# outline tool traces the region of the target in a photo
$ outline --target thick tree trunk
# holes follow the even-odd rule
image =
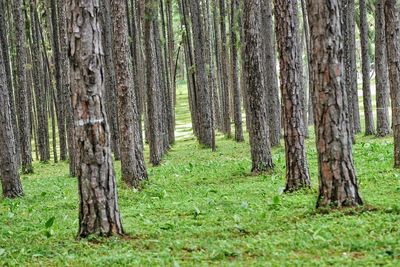
[[[310,180],[306,155],[305,140],[305,121],[303,116],[304,108],[302,104],[302,73],[300,61],[301,56],[298,38],[299,38],[298,28],[297,5],[297,0],[290,1],[282,0],[275,0],[275,11],[277,40],[280,57],[280,77],[283,111],[283,122],[285,145],[286,167],[286,192],[290,192],[305,187],[310,187]]]
[[[243,133],[241,103],[241,97],[239,80],[238,75],[239,72],[238,67],[238,49],[237,30],[239,29],[237,21],[237,13],[239,8],[239,4],[238,0],[232,0],[231,5],[231,25],[230,29],[231,33],[231,76],[233,95],[234,113],[235,135],[235,139],[238,143],[244,141]]]
[[[279,88],[277,70],[276,48],[275,44],[273,19],[272,8],[272,1],[268,0],[262,0],[262,27],[261,27],[263,42],[263,68],[265,83],[267,92],[266,97],[267,104],[268,122],[270,132],[269,136],[272,147],[280,144],[281,130],[281,106],[279,98]]]
[[[147,173],[144,162],[143,147],[142,141],[140,137],[139,115],[136,98],[133,87],[134,83],[132,73],[132,64],[129,49],[127,21],[125,15],[126,6],[124,1],[119,1],[111,0],[113,26],[113,50],[116,80],[116,86],[118,97],[118,111],[119,125],[122,178],[129,186],[139,187],[141,181],[147,179]]]
[[[267,119],[266,96],[263,74],[261,63],[263,61],[262,52],[262,39],[260,30],[261,26],[261,7],[260,0],[245,0],[243,13],[244,25],[244,46],[243,61],[244,81],[247,92],[249,113],[250,125],[249,133],[252,159],[252,172],[257,173],[270,170],[273,166]]]
[[[375,27],[375,65],[376,79],[375,77],[376,85],[376,98],[377,120],[377,137],[384,137],[390,133],[389,106],[389,79],[388,74],[387,55],[386,50],[385,27],[385,23],[384,4],[385,0],[376,0]]]
[[[389,71],[390,87],[393,126],[394,146],[394,168],[400,168],[400,3],[396,0],[386,0],[385,5],[385,12],[387,55]]]
[[[341,33],[341,21],[342,9],[341,0],[328,0],[324,1],[314,0],[308,0],[308,7],[311,38],[312,60],[312,68],[313,90],[315,102],[314,109],[316,138],[319,168],[319,193],[317,207],[328,206],[357,206],[363,203],[359,194],[355,168],[353,162],[351,136],[348,124],[348,117],[346,105],[348,105],[347,97],[343,79],[344,68],[343,63],[343,39]]]
[[[26,65],[27,55],[25,47],[25,20],[22,14],[22,4],[21,0],[15,0],[13,3],[13,15],[16,39],[16,54],[18,55],[16,58],[16,71],[18,84],[15,87],[18,94],[18,119],[20,142],[22,173],[33,173],[32,159],[31,138],[31,124],[29,118],[29,105],[26,75]]]
[[[79,227],[78,237],[86,237],[92,234],[108,236],[115,234],[121,235],[123,232],[118,205],[115,176],[114,174],[110,144],[110,133],[105,112],[105,103],[103,103],[104,87],[103,73],[104,69],[102,57],[101,30],[100,26],[98,1],[86,0],[70,0],[67,9],[69,52],[71,63],[71,73],[72,105],[74,112],[74,117],[76,136],[76,150],[79,164],[77,170],[80,200]]]
[[[369,40],[368,33],[369,31],[368,26],[366,4],[366,0],[359,0],[360,14],[360,27],[361,39],[362,61],[362,67],[363,89],[363,102],[364,106],[365,126],[365,135],[371,135],[375,134],[374,123],[374,119],[373,115],[371,94],[370,81],[370,69],[369,46]]]
[[[14,134],[12,124],[10,104],[7,79],[5,69],[5,62],[3,57],[0,57],[0,144],[1,148],[0,153],[0,178],[2,185],[2,192],[4,197],[11,198],[19,197],[23,195],[23,191],[18,170],[17,158],[15,145],[17,142],[14,138]],[[4,48],[2,43],[0,45],[0,55],[3,55],[2,52]]]
[[[195,69],[194,69],[196,80],[196,103],[198,110],[198,115],[199,143],[203,146],[209,148],[213,146],[212,112],[211,93],[207,83],[206,64],[205,59],[204,46],[205,42],[204,37],[204,31],[200,14],[201,12],[200,3],[196,1],[190,1],[190,11],[192,23]]]

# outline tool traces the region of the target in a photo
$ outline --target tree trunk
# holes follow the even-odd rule
[[[213,147],[213,138],[211,93],[207,83],[207,79],[205,59],[204,46],[205,42],[204,37],[204,31],[202,23],[200,4],[198,1],[190,1],[190,11],[192,23],[193,41],[194,49],[195,69],[194,69],[196,80],[196,104],[198,109],[199,135],[199,143],[203,146],[209,148]]]
[[[2,185],[2,192],[4,197],[11,198],[19,197],[23,195],[23,191],[18,170],[17,158],[15,144],[17,143],[14,137],[11,114],[7,79],[5,69],[5,61],[3,57],[0,57],[0,144],[1,148],[0,153],[0,178]],[[0,55],[3,55],[3,49],[5,49],[1,43],[0,45]]]
[[[384,137],[390,133],[389,110],[389,83],[388,70],[386,49],[385,28],[384,0],[376,0],[375,27],[375,52],[376,92],[377,125],[377,137]]]
[[[46,105],[47,103],[45,90],[43,86],[43,80],[41,67],[43,63],[42,62],[42,58],[40,52],[40,43],[38,24],[36,13],[36,0],[30,0],[30,11],[32,40],[31,51],[32,51],[33,73],[35,78],[33,80],[34,90],[36,97],[37,123],[38,121],[37,133],[39,160],[46,163],[49,159],[49,151],[47,139],[49,138],[48,133],[48,124],[47,109]]]
[[[65,161],[67,158],[67,147],[65,129],[66,116],[65,107],[65,103],[63,88],[63,83],[61,73],[61,60],[59,32],[59,25],[58,20],[56,0],[51,0],[50,4],[51,14],[51,20],[52,28],[51,26],[52,34],[52,46],[54,59],[55,73],[56,94],[57,116],[57,121],[59,138],[60,152],[60,160]]]
[[[147,179],[147,173],[144,162],[143,147],[141,137],[140,139],[139,115],[136,98],[133,87],[134,83],[132,73],[132,65],[128,40],[128,34],[127,21],[125,15],[126,6],[124,1],[116,3],[115,0],[111,0],[112,13],[113,41],[113,50],[116,80],[116,88],[118,96],[118,111],[120,143],[122,178],[129,186],[139,187],[141,181]]]
[[[18,82],[15,87],[18,94],[18,120],[20,141],[22,172],[25,173],[33,173],[32,159],[31,138],[31,124],[29,118],[29,105],[26,75],[26,65],[27,55],[25,47],[25,20],[22,14],[22,4],[21,0],[15,0],[13,3],[13,15],[16,38],[16,54],[18,55],[16,58],[16,68],[17,80]]]
[[[238,69],[238,49],[237,30],[239,29],[237,21],[237,12],[239,8],[239,4],[238,0],[232,0],[231,5],[231,25],[230,29],[231,33],[231,76],[234,104],[234,112],[235,134],[235,140],[238,142],[243,142],[244,140],[243,133],[241,103],[241,98],[239,81],[238,74],[239,70]]]
[[[392,111],[394,146],[394,168],[400,168],[400,3],[396,0],[386,0],[385,5],[386,40],[387,48],[387,55],[389,72],[390,88]]]
[[[110,133],[103,101],[104,89],[103,73],[104,69],[102,57],[101,30],[99,20],[99,10],[98,1],[92,1],[70,0],[67,7],[69,50],[71,65],[71,73],[72,105],[74,112],[74,117],[76,136],[76,150],[79,164],[77,170],[80,200],[79,227],[78,237],[86,237],[92,234],[107,236],[115,234],[122,235],[123,231],[120,217],[110,143]]]
[[[286,192],[294,191],[306,187],[310,187],[310,180],[306,155],[305,140],[305,121],[303,116],[304,108],[302,104],[303,101],[302,96],[302,67],[300,63],[301,56],[298,38],[299,38],[298,28],[297,5],[297,0],[290,1],[282,0],[275,0],[275,11],[277,40],[280,57],[280,75],[282,102],[284,112],[283,115],[283,123],[285,144],[286,166]]]
[[[281,130],[281,106],[279,98],[279,88],[277,70],[276,48],[275,44],[272,8],[272,1],[268,0],[262,0],[262,27],[261,27],[263,42],[263,58],[264,76],[267,93],[266,95],[268,119],[268,123],[270,132],[269,136],[272,147],[280,144]]]
[[[261,7],[260,0],[245,0],[243,13],[244,41],[245,46],[243,56],[243,61],[244,81],[247,92],[249,113],[250,125],[249,131],[252,162],[252,172],[256,174],[265,171],[271,170],[273,166],[271,151],[271,147],[269,139],[269,132],[267,120],[266,95],[261,64],[263,60],[261,48],[262,44],[260,28],[261,26]]]
[[[369,46],[368,32],[369,32],[368,26],[366,4],[366,0],[359,0],[360,14],[360,27],[361,39],[362,61],[362,66],[363,88],[363,102],[364,106],[365,126],[365,135],[371,135],[375,134],[374,124],[374,120],[372,106],[371,94],[370,81],[370,69]]]
[[[223,120],[223,133],[229,138],[231,138],[231,130],[230,107],[230,85],[228,71],[228,61],[227,46],[226,19],[226,15],[225,0],[219,0],[219,4],[220,16],[219,18],[221,34],[221,56],[220,56],[222,72],[222,81],[223,85],[222,98]]]
[[[355,206],[363,204],[362,200],[358,192],[358,187],[352,152],[351,134],[349,130],[347,108],[348,101],[343,79],[343,39],[341,33],[341,21],[342,9],[341,0],[328,0],[324,1],[314,0],[308,0],[308,7],[311,38],[312,60],[312,68],[313,90],[315,102],[314,108],[316,139],[319,168],[319,193],[317,207],[333,206],[337,207],[346,206]]]

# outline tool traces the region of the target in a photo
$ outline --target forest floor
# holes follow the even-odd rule
[[[355,161],[362,195],[366,204],[363,208],[337,211],[316,211],[315,207],[318,187],[318,171],[314,138],[309,139],[307,147],[312,181],[312,189],[290,194],[283,194],[285,171],[285,159],[283,146],[273,150],[275,172],[254,177],[249,173],[251,165],[248,141],[238,144],[221,136],[217,137],[218,150],[214,152],[200,148],[191,134],[189,113],[186,97],[182,84],[178,95],[177,120],[177,142],[159,167],[149,167],[149,180],[140,192],[131,191],[120,182],[119,161],[114,165],[118,176],[120,208],[127,237],[103,239],[76,240],[78,224],[78,199],[76,179],[68,177],[68,163],[48,164],[35,163],[35,174],[22,176],[26,196],[16,200],[0,199],[0,266],[28,265],[47,266],[113,266],[118,265],[165,266],[323,266],[330,265],[373,266],[377,265],[400,266],[400,172],[392,169],[392,153],[393,147],[391,138],[379,139],[372,137],[357,136],[357,143],[354,148]]]

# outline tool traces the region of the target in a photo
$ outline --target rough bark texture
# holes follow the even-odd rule
[[[198,110],[199,136],[199,143],[203,146],[209,148],[213,147],[212,111],[211,93],[207,83],[206,64],[205,59],[204,46],[205,42],[204,37],[204,31],[202,23],[200,4],[198,1],[190,1],[190,12],[191,16],[193,37],[195,69],[194,70],[196,78],[196,103]]]
[[[302,67],[300,63],[300,48],[298,45],[298,33],[297,0],[290,1],[282,0],[275,0],[275,7],[276,29],[280,63],[280,77],[283,111],[283,122],[285,146],[286,168],[286,187],[285,191],[290,192],[301,188],[310,186],[310,180],[306,155],[305,140],[305,128],[303,115],[303,111],[301,88],[301,82]]]
[[[19,197],[23,195],[23,191],[18,170],[17,156],[16,153],[14,134],[12,124],[10,104],[7,80],[5,70],[4,59],[0,56],[0,144],[1,148],[0,153],[0,178],[2,185],[2,192],[4,197],[11,198]],[[2,55],[2,50],[4,49],[0,43],[0,55]]]
[[[281,130],[281,106],[279,98],[279,88],[277,70],[276,47],[275,45],[274,30],[272,8],[272,1],[268,0],[262,0],[262,27],[261,27],[263,42],[263,56],[264,76],[267,94],[266,95],[268,119],[268,123],[270,132],[270,141],[272,146],[276,146],[280,144]]]
[[[118,97],[118,113],[119,125],[122,178],[129,186],[139,187],[141,181],[147,179],[147,172],[145,167],[143,151],[143,145],[141,140],[139,123],[140,123],[136,97],[134,93],[134,83],[132,74],[133,72],[129,48],[127,23],[125,15],[126,6],[124,1],[119,1],[111,0],[112,14],[113,21],[112,25],[113,29],[113,50],[116,80],[116,86]]]
[[[101,30],[99,20],[99,2],[90,0],[69,0],[67,6],[68,35],[69,39],[69,51],[71,66],[71,73],[72,105],[74,112],[74,117],[76,136],[76,148],[79,165],[77,171],[80,201],[79,222],[79,228],[78,237],[86,237],[91,234],[104,235],[123,234],[120,215],[118,205],[115,176],[114,174],[110,144],[110,133],[103,101],[104,91],[104,68],[102,58]]]
[[[231,76],[233,95],[234,113],[235,135],[235,139],[238,143],[244,141],[243,132],[242,120],[241,101],[240,87],[239,83],[238,72],[239,72],[238,67],[238,48],[237,29],[238,31],[237,15],[239,7],[239,3],[238,0],[232,0],[231,5],[231,25],[230,29],[231,33]]]
[[[400,3],[395,0],[386,0],[385,5],[386,41],[387,47],[387,55],[389,71],[390,87],[392,113],[394,144],[394,168],[400,168]]]
[[[364,106],[365,126],[365,134],[370,135],[375,134],[374,121],[372,106],[371,94],[370,81],[370,65],[369,50],[368,52],[369,47],[368,26],[366,4],[366,0],[359,0],[360,12],[360,27],[361,39],[362,61],[362,67],[363,89],[363,102]]]
[[[348,122],[348,116],[346,112],[347,98],[343,77],[343,40],[341,29],[342,4],[340,0],[328,0],[324,1],[314,0],[309,0],[308,5],[310,29],[311,34],[312,66],[313,91],[315,101],[314,106],[315,126],[319,168],[319,193],[317,207],[326,206],[356,206],[363,203],[358,192],[358,186],[352,154],[352,145]]]
[[[273,164],[271,152],[271,147],[269,139],[269,132],[267,120],[267,112],[265,100],[265,95],[263,75],[261,63],[263,59],[261,52],[262,45],[261,34],[261,9],[260,0],[245,0],[243,13],[244,25],[244,35],[245,45],[243,57],[244,63],[243,62],[244,80],[245,86],[247,91],[250,126],[249,132],[250,140],[252,163],[252,172],[257,173],[269,170],[273,168]]]
[[[15,87],[18,95],[18,120],[20,140],[21,157],[22,173],[33,173],[32,159],[31,138],[31,124],[29,118],[29,105],[26,75],[26,65],[27,55],[25,47],[25,20],[22,14],[22,0],[15,0],[13,3],[13,15],[16,38],[16,54],[18,55],[16,58],[16,68],[17,80],[18,82]]]
[[[385,23],[384,4],[385,0],[376,0],[375,27],[375,68],[376,76],[375,80],[376,84],[376,98],[377,120],[377,137],[384,137],[390,133],[389,106],[389,79],[388,74],[387,55],[386,50],[385,27]]]

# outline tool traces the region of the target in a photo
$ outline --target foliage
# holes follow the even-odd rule
[[[150,179],[141,192],[135,192],[127,188],[119,181],[119,200],[126,237],[94,238],[79,241],[75,239],[78,226],[78,201],[76,179],[68,177],[68,163],[46,164],[35,163],[35,174],[22,176],[26,197],[14,200],[0,199],[0,266],[27,265],[61,266],[162,265],[186,266],[191,265],[242,266],[257,265],[286,266],[361,265],[365,266],[386,265],[398,266],[400,262],[400,173],[392,169],[392,144],[389,140],[358,136],[354,154],[360,182],[362,196],[368,204],[363,208],[341,211],[315,211],[316,198],[318,182],[315,143],[314,139],[308,140],[308,153],[313,189],[291,194],[283,194],[285,165],[283,147],[274,150],[275,171],[267,175],[252,176],[248,142],[238,144],[221,136],[217,138],[217,152],[201,149],[190,135],[190,117],[181,86],[178,96],[178,141],[160,167],[149,168]],[[119,178],[119,162],[115,167]]]

